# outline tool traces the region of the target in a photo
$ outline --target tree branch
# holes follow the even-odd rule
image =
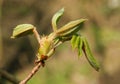
[[[0,0],[0,62],[2,62],[3,56],[3,41],[2,32],[2,28],[1,24],[2,20],[2,8],[3,0]],[[1,63],[0,65],[1,67]]]
[[[42,64],[42,62],[39,62],[32,70],[30,74],[23,80],[18,84],[26,84],[27,82],[28,81],[29,81],[38,70],[41,66]]]
[[[42,61],[37,62],[37,64],[32,70],[30,74],[29,72],[29,75],[23,80],[18,84],[26,84],[33,76],[38,70],[42,65],[43,67],[42,63],[43,65]],[[40,38],[39,34],[36,29],[35,27],[33,30],[33,32],[40,46]]]
[[[7,72],[1,69],[0,70],[0,75],[4,77],[4,78],[8,80],[14,84],[18,84],[19,82],[16,78]]]

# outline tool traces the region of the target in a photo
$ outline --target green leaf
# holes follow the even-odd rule
[[[83,42],[81,36],[80,38],[78,48],[78,56],[81,57],[82,55],[82,50]]]
[[[71,43],[73,49],[77,48],[78,50],[78,55],[79,57],[82,56],[82,50],[83,42],[81,36],[77,35],[79,34],[75,34],[72,36]]]
[[[73,49],[75,49],[75,44],[77,37],[76,33],[75,35],[72,36],[71,43]]]
[[[74,48],[78,48],[80,40],[80,37],[78,35],[75,42]]]
[[[54,32],[57,30],[57,23],[62,15],[63,15],[64,11],[64,8],[60,9],[57,13],[55,13],[52,19],[52,25]]]
[[[98,71],[99,69],[99,65],[93,56],[89,47],[89,45],[87,41],[84,37],[82,37],[83,43],[83,50],[88,61],[93,68]]]
[[[83,25],[84,21],[88,20],[86,19],[80,19],[78,20],[72,21],[67,24],[56,31],[56,34],[59,36],[69,36],[74,34],[78,32]]]
[[[60,37],[59,39],[58,37],[54,39],[54,45],[57,45],[59,43],[60,39]]]
[[[31,34],[33,34],[33,30],[35,27],[33,25],[29,24],[23,24],[16,26],[13,31],[13,33],[11,37],[12,38],[16,38],[24,36]]]

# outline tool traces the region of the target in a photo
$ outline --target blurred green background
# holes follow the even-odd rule
[[[35,66],[34,61],[36,58],[36,54],[38,47],[36,39],[32,36],[25,37],[18,39],[10,39],[14,27],[19,24],[28,23],[32,24],[36,26],[39,33],[43,35],[44,34],[48,34],[52,32],[51,23],[51,19],[54,14],[55,13],[60,9],[63,7],[65,8],[65,12],[62,18],[59,23],[59,27],[63,25],[72,20],[74,20],[82,18],[87,18],[88,20],[85,24],[84,28],[81,29],[80,33],[88,39],[92,52],[96,59],[100,62],[101,66],[100,72],[96,72],[89,64],[86,59],[84,55],[80,58],[78,60],[77,53],[77,52],[73,50],[72,49],[69,42],[67,42],[63,45],[56,49],[56,53],[46,62],[46,66],[43,68],[41,68],[27,84],[120,84],[120,0],[0,0],[0,69],[2,69],[10,73],[11,74],[19,80],[21,80],[25,78],[32,69]],[[7,80],[0,74],[0,84],[13,84]]]

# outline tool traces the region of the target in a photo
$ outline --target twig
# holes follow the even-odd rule
[[[2,28],[1,24],[2,20],[2,10],[3,0],[0,0],[0,62],[2,62],[3,56],[3,41],[2,32]],[[1,67],[1,63],[0,65]]]
[[[38,62],[36,66],[35,66],[31,72],[32,73],[28,73],[30,74],[23,80],[18,84],[26,84],[27,82],[28,81],[29,81],[38,70],[42,65],[43,64],[41,60],[40,62]],[[40,38],[39,34],[36,29],[35,27],[33,30],[33,32],[40,46]]]
[[[26,84],[28,80],[29,81],[32,77],[38,70],[41,66],[42,64],[42,62],[39,62],[33,69],[29,75],[23,80],[18,84]]]
[[[16,78],[7,72],[1,69],[0,70],[0,75],[14,84],[18,84],[19,82]]]

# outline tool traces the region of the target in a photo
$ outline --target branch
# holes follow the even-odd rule
[[[41,66],[42,64],[42,62],[39,62],[32,70],[30,74],[23,80],[18,84],[26,84],[27,82],[28,81],[29,81],[38,70]]]
[[[16,78],[7,72],[1,69],[0,70],[0,75],[4,77],[4,78],[8,80],[14,84],[18,84],[19,82]]]
[[[31,72],[32,73],[28,73],[30,74],[23,80],[18,84],[26,84],[33,76],[38,70],[42,65],[43,64],[41,60],[39,63],[38,61],[36,66],[35,66]],[[35,27],[33,30],[33,32],[40,46],[40,37],[38,32],[37,31]]]
[[[0,62],[2,62],[3,57],[2,59],[3,55],[3,41],[2,32],[2,28],[1,24],[2,20],[2,10],[3,0],[0,0]]]

